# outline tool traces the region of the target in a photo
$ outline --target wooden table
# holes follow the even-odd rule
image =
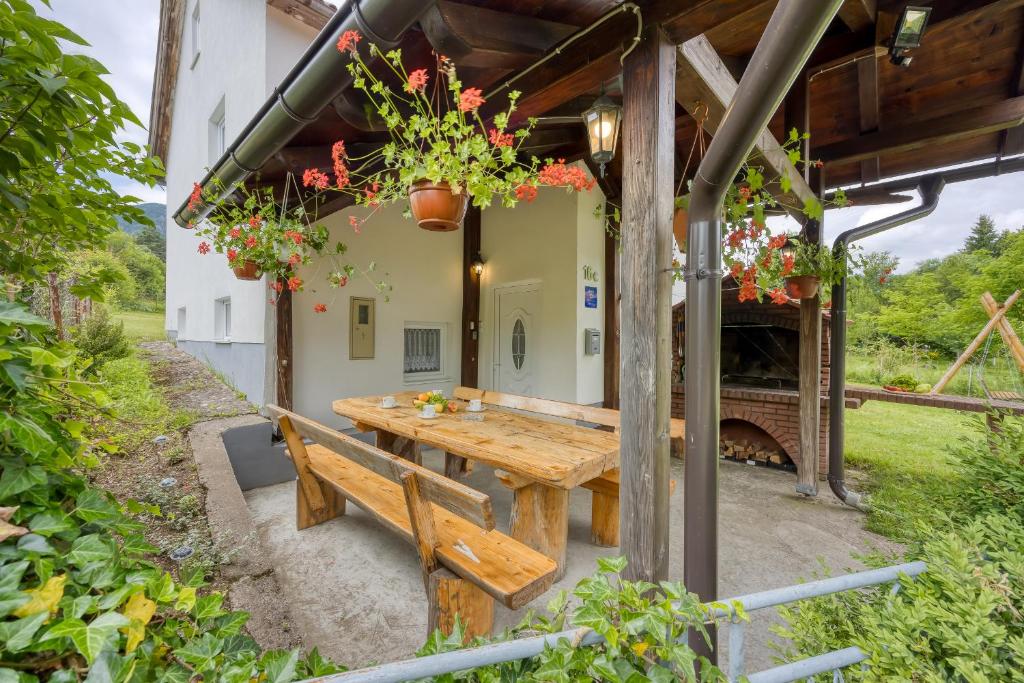
[[[352,420],[361,431],[377,431],[378,447],[408,458],[412,457],[411,442],[427,444],[455,456],[486,464],[505,472],[502,480],[515,491],[509,535],[550,557],[558,563],[559,575],[564,574],[568,528],[568,496],[570,490],[619,465],[619,440],[616,434],[562,422],[555,422],[499,408],[488,406],[481,421],[466,420],[465,402],[456,401],[459,412],[432,419],[421,419],[412,404],[415,393],[396,394],[399,406],[391,409],[380,408],[380,396],[334,400],[333,412]]]

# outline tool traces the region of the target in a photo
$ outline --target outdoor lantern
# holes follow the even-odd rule
[[[600,176],[604,177],[604,166],[614,157],[621,118],[622,108],[602,93],[595,101],[590,108],[583,112],[583,120],[586,125],[591,156],[595,163],[600,164]]]
[[[787,241],[780,249],[780,253],[783,258],[790,257],[795,258],[797,250],[797,242],[795,237],[788,237]]]
[[[471,264],[471,269],[477,276],[481,276],[483,272],[484,268],[484,262],[479,252],[474,258]]]
[[[890,41],[890,58],[893,63],[900,66],[908,66],[913,58],[906,52],[920,46],[932,9],[931,7],[914,6],[908,5],[903,10],[898,20]]]

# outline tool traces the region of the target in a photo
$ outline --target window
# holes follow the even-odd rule
[[[194,67],[200,55],[200,5],[197,0],[192,12],[190,22],[191,61],[191,67]]]
[[[517,318],[513,326],[512,339],[512,357],[514,366],[517,371],[521,370],[525,362],[526,346],[526,333],[524,324],[522,318]]]
[[[443,377],[446,340],[447,334],[446,325],[430,323],[407,323],[404,330],[404,376],[406,382],[411,382],[433,380]]]
[[[226,148],[225,104],[223,96],[209,119],[209,163],[211,167],[218,161],[223,154]]]
[[[215,337],[219,340],[230,341],[231,335],[231,303],[230,296],[215,300]]]
[[[177,326],[176,339],[184,339],[186,334],[186,307],[179,307],[177,310]]]

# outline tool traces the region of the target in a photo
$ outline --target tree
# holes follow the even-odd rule
[[[145,224],[151,222],[137,205],[138,199],[117,194],[108,179],[112,173],[153,185],[161,167],[158,161],[147,156],[139,145],[117,141],[117,133],[129,124],[142,125],[128,107],[101,77],[108,72],[99,62],[85,55],[63,53],[60,42],[84,46],[87,42],[63,25],[39,16],[28,0],[0,0],[0,143],[0,275],[9,285],[32,284],[45,278],[49,272],[59,271],[73,250],[99,246],[117,226],[117,217]],[[94,294],[85,283],[79,283],[77,294]]]
[[[162,261],[166,262],[166,243],[165,238],[154,225],[144,225],[134,236],[135,242],[141,246],[147,249],[155,255]]]
[[[981,214],[972,229],[971,233],[965,241],[963,252],[970,253],[983,250],[993,255],[1000,254],[1001,239],[1006,233],[998,231],[993,220],[989,215]]]

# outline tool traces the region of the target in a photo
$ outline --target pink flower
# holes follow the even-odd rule
[[[241,229],[237,226],[229,230],[229,235],[231,239],[238,239],[241,234]]]
[[[407,92],[411,93],[417,90],[421,91],[424,89],[429,77],[426,69],[416,69],[409,74],[408,80],[405,89]]]
[[[293,266],[301,263],[302,258],[300,254],[296,253],[291,253],[288,260],[289,265]]]
[[[327,307],[322,303],[318,303],[314,305],[313,310],[317,313],[324,313],[327,311]]]
[[[494,145],[500,147],[509,147],[513,145],[514,141],[514,134],[510,133],[504,133],[493,127],[489,132],[489,141]]]
[[[305,170],[303,174],[303,185],[306,187],[313,187],[318,190],[326,189],[328,186],[330,181],[327,175],[318,169],[311,168]]]
[[[209,244],[205,241],[202,241],[198,246],[198,252],[204,255],[209,253],[211,248]]]
[[[354,216],[350,214],[349,219],[350,225],[356,234],[360,234],[361,232],[360,225],[360,221]]]
[[[251,235],[246,238],[245,243],[246,248],[250,249],[256,246],[257,242],[257,238],[253,235]]]
[[[478,88],[467,88],[460,93],[459,100],[459,111],[466,112],[473,111],[486,102],[482,95],[482,91]]]
[[[361,41],[362,37],[357,30],[346,30],[340,37],[336,46],[339,52],[349,52],[355,55],[357,43]]]

